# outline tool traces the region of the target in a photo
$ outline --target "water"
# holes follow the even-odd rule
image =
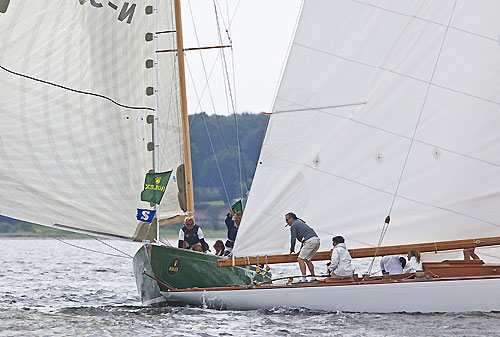
[[[142,307],[137,292],[133,275],[131,259],[107,256],[75,248],[53,239],[2,239],[0,243],[2,262],[0,272],[0,336],[166,336],[363,336],[500,336],[500,313],[438,314],[373,314],[311,311],[300,309],[286,309],[260,310],[243,312],[233,311],[219,311],[201,308],[154,308]],[[95,240],[66,240],[71,244],[113,254],[121,254]],[[140,245],[122,241],[105,241],[132,256]],[[281,268],[272,267],[275,274],[296,273],[298,267],[293,264]]]

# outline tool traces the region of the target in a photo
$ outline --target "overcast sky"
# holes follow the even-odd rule
[[[300,9],[302,0],[215,0],[222,7],[222,16],[219,16],[221,31],[227,43],[227,35],[225,31],[228,24],[228,15],[233,18],[230,29],[233,51],[226,50],[226,56],[233,97],[236,97],[236,112],[251,112],[256,113],[270,111],[273,99]],[[196,90],[201,97],[206,81],[199,51],[188,51],[186,57],[188,67],[186,75],[188,86],[188,106],[190,114],[202,111],[212,114],[215,106],[216,113],[223,115],[233,111],[226,99],[229,95],[224,88],[224,73],[221,63],[219,49],[202,51],[207,73],[214,69],[210,81],[210,92],[206,88],[200,106],[192,83],[196,83]],[[185,48],[198,47],[193,27],[193,17],[201,46],[215,46],[219,44],[213,0],[192,0],[182,2],[182,10]],[[233,76],[233,59],[234,61],[234,79]],[[212,67],[218,58],[215,68]]]

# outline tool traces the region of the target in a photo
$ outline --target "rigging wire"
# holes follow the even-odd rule
[[[205,127],[209,140],[216,164],[218,171],[227,200],[229,209],[231,206],[226,188],[223,177],[217,157],[210,134],[206,121],[204,112],[202,115]],[[193,77],[190,66],[189,67],[189,62],[186,62],[187,66],[188,72],[192,81],[194,80]],[[201,99],[198,95],[198,93],[195,86],[194,85],[194,89],[195,95],[196,95],[198,100],[202,100]]]
[[[127,256],[112,254],[99,251],[76,245],[62,240],[54,236],[49,234],[51,237],[63,243],[73,247],[97,253],[109,256],[125,258],[134,258],[131,256],[123,252],[123,253],[127,255]]]
[[[226,76],[225,83],[227,80],[227,89],[229,92],[229,97],[234,118],[235,118],[236,135],[237,143],[238,158],[240,181],[240,196],[243,200],[243,182],[242,165],[245,165],[242,161],[241,144],[240,145],[239,129],[236,111],[235,99],[233,97],[230,81],[228,69],[227,62],[224,51],[220,49],[223,70]],[[219,41],[222,45],[223,40],[220,28],[219,17],[217,9],[216,0],[214,0],[214,8],[216,19]],[[234,74],[234,57],[233,59],[233,76]],[[246,191],[248,193],[248,187]],[[228,32],[228,30],[225,31]],[[234,82],[234,76],[233,79]]]
[[[125,252],[101,240],[94,236],[89,235],[87,234],[88,236],[105,245],[125,255],[131,258],[133,258],[132,256]]]
[[[416,134],[427,100],[430,89],[440,58],[443,48],[454,13],[456,7],[457,1],[455,0],[454,6],[452,9],[446,29],[442,39],[440,48],[434,66],[426,91],[419,114],[410,142],[397,184],[389,210],[388,214],[385,220],[379,239],[375,253],[372,259],[368,269],[367,274],[370,274],[376,257],[379,249],[388,230],[389,225],[390,221],[390,217],[400,186],[407,164],[413,145]]]
[[[209,80],[214,72],[217,61],[219,57],[223,57],[224,53],[219,53],[215,61],[209,74],[207,75],[206,68],[202,54],[200,50],[200,58],[201,58],[206,80],[205,86],[201,94],[202,98],[207,88],[208,88],[214,114],[216,118],[218,128],[227,150],[231,156],[232,162],[236,164],[236,161],[224,134],[220,123],[219,115],[217,114],[215,106],[209,84]],[[247,182],[248,180],[246,170],[244,163],[239,165],[239,172],[243,167],[244,180],[242,179],[240,173],[240,185],[242,180],[248,193],[248,189],[249,190]],[[198,46],[200,46],[193,14],[190,6],[191,19],[195,28],[195,35],[197,40]],[[238,9],[241,0],[238,2],[232,17],[229,21],[229,28]],[[225,39],[221,39],[220,29],[219,24],[218,26],[219,36],[219,40],[221,44],[225,44]],[[228,41],[232,43],[229,33],[229,29],[230,28],[226,29]],[[201,99],[198,99],[198,105],[196,110],[197,112],[201,105]],[[227,97],[226,78],[224,78],[225,82],[225,87],[226,95]],[[241,157],[240,146],[238,146],[238,152]],[[238,132],[237,133],[238,141],[238,145],[240,144]],[[230,86],[229,80],[227,80],[227,85]],[[191,123],[193,122],[194,118],[192,118]],[[231,103],[235,100],[231,99]],[[234,69],[233,71],[233,78],[234,76]],[[216,10],[216,16],[218,17]],[[238,166],[235,165],[238,170]],[[236,108],[234,106],[233,110]],[[225,62],[225,59],[222,61]],[[227,68],[226,73],[227,75]]]
[[[231,205],[229,197],[227,191],[222,174],[218,160],[216,154],[215,156],[215,151],[211,137],[209,131],[206,121],[205,115],[204,114],[202,115],[205,126],[209,140],[215,160],[216,164],[221,180],[225,194],[226,198],[229,207],[230,209]]]
[[[206,83],[200,96],[196,94],[198,98],[198,104],[195,111],[199,110],[201,106],[201,98],[204,94],[207,89],[208,89],[209,94],[213,110],[216,117],[217,125],[223,141],[231,157],[232,161],[238,170],[238,166],[235,165],[236,161],[231,150],[222,130],[220,123],[219,116],[217,115],[215,105],[209,84],[209,80],[211,77],[215,68],[217,61],[220,56],[224,57],[224,54],[219,53],[217,58],[214,62],[209,74],[207,74],[207,70],[201,51],[200,52],[200,57],[202,64],[204,72]],[[199,38],[194,21],[194,17],[192,11],[190,1],[188,1],[191,17],[198,46],[200,46]],[[218,19],[217,11],[216,9],[217,25],[219,35],[219,39],[222,44],[225,43],[220,34],[220,29]],[[248,193],[248,188],[246,176],[246,171],[243,166],[243,170],[245,174],[245,180],[243,180],[240,173],[240,187],[241,185],[241,181],[243,181],[246,187]],[[235,15],[240,2],[238,2],[237,6],[234,12],[233,16],[229,22],[231,23]],[[238,137],[238,152],[241,157],[241,150],[240,143]],[[241,173],[241,160],[239,160],[239,170]],[[226,81],[225,83],[226,97],[227,95]],[[228,80],[227,86],[231,87]],[[190,123],[193,123],[194,118],[192,118]],[[229,42],[231,40],[229,34],[228,35]],[[232,95],[231,97],[231,102],[233,102]],[[226,76],[227,74],[227,67],[226,69]],[[192,80],[193,84],[194,82],[193,78]],[[222,61],[225,62],[225,59]],[[234,103],[233,108],[234,110]],[[215,7],[215,1],[214,4]],[[188,66],[189,69],[189,63]],[[192,73],[191,76],[192,79]]]
[[[201,97],[203,97],[206,89],[207,89],[208,85],[208,80],[211,78],[217,64],[218,59],[220,55],[220,53],[219,52],[216,59],[213,64],[209,74],[205,86],[202,91]],[[241,2],[241,0],[238,0],[238,2],[229,21],[229,27],[230,27],[235,17]],[[197,33],[196,26],[194,22],[194,17],[192,13],[191,7],[190,0],[188,0],[188,2],[195,34]],[[200,106],[200,104],[198,104],[197,108],[194,110],[197,111]],[[200,44],[198,38],[197,39],[198,46],[200,46]],[[217,115],[215,112],[215,107],[214,109],[214,113],[217,117]],[[194,119],[194,117],[191,121],[191,124]],[[227,143],[224,138],[224,140],[227,146]],[[229,42],[232,43],[231,39]],[[225,41],[225,39],[223,43],[224,45]],[[200,58],[201,56],[201,51],[200,53]],[[207,76],[205,73],[205,77],[207,77]],[[228,16],[229,18],[229,13]],[[206,73],[206,69],[205,72]]]

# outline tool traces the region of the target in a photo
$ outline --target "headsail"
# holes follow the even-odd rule
[[[149,208],[149,204],[139,201],[145,175],[152,168],[159,172],[176,169],[183,161],[177,85],[178,79],[175,55],[161,55],[157,61],[154,53],[157,47],[173,48],[175,26],[170,1],[160,1],[156,11],[134,2],[70,1],[10,1],[4,13],[0,13],[0,111],[2,119],[0,126],[0,214],[43,225],[51,225],[137,240],[156,239],[156,227],[136,221],[137,208]],[[178,202],[176,180],[174,175],[168,186],[159,211],[164,217],[182,213]],[[154,134],[151,116],[156,116],[158,127]],[[155,163],[152,148],[158,149]],[[155,136],[156,146],[151,145]]]
[[[382,244],[387,245],[496,236],[500,235],[500,103],[500,68],[499,21],[500,3],[493,1],[382,1],[354,0],[320,1],[305,1],[276,100],[234,252],[238,256],[287,253],[289,244],[288,230],[284,226],[284,213],[291,211],[307,221],[322,238],[322,249],[329,249],[332,235],[345,235],[351,248],[376,246],[386,216],[391,212],[392,221]]]

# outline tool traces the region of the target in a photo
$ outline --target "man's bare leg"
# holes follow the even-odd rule
[[[307,277],[306,276],[306,263],[304,259],[298,257],[297,259],[300,269],[303,278]]]
[[[305,264],[306,263],[311,275],[314,277],[315,277],[315,275],[314,266],[312,262],[308,260],[305,260]]]

